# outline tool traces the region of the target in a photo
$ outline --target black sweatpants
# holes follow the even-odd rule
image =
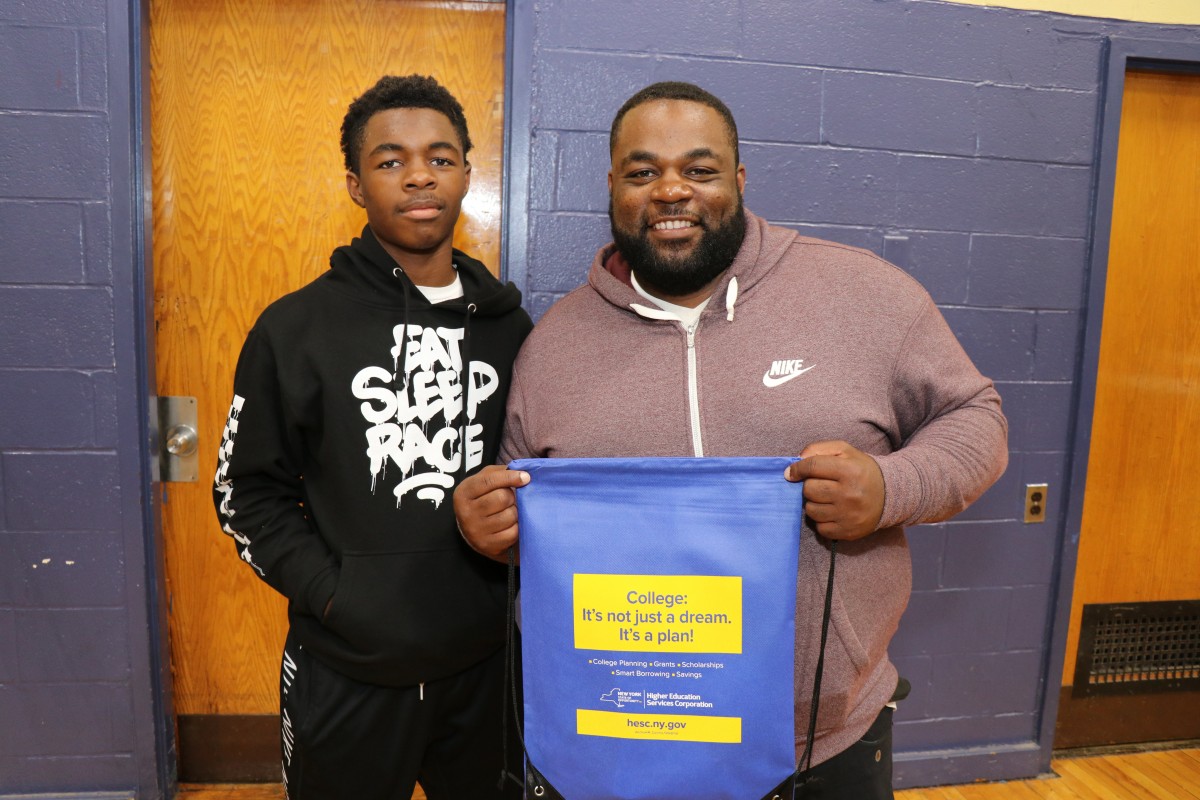
[[[319,662],[294,642],[289,633],[284,652],[280,684],[284,786],[290,800],[409,800],[418,781],[430,800],[516,800],[522,792],[514,780],[507,781],[503,792],[497,789],[502,763],[501,714],[504,650],[458,675],[412,687],[385,687],[357,682]],[[520,776],[519,744],[512,733],[509,739],[510,759],[519,766],[509,770]],[[509,713],[509,730],[515,730]]]

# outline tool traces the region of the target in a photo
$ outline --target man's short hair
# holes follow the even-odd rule
[[[726,124],[735,158],[735,163],[740,163],[737,126],[733,116],[726,104],[714,95],[700,87],[690,83],[674,81],[665,81],[652,84],[644,88],[628,99],[616,113],[610,131],[610,158],[614,150],[616,138],[623,119],[628,112],[645,103],[658,100],[678,100],[695,102],[710,107],[720,115]]]
[[[412,74],[405,76],[385,76],[351,103],[343,120],[341,131],[341,148],[344,155],[346,169],[357,174],[362,146],[368,121],[373,115],[381,111],[398,108],[427,108],[440,112],[448,118],[460,139],[464,160],[472,146],[463,109],[457,99],[433,77]]]

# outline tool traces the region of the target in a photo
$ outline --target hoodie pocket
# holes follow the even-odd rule
[[[861,688],[869,663],[869,658],[851,621],[841,594],[840,587],[835,584],[831,607],[830,628],[826,648],[820,705],[818,712],[818,730],[828,730],[840,727],[852,709],[851,704]],[[798,688],[797,697],[811,698],[812,686]]]
[[[388,553],[344,553],[338,582],[324,626],[349,644],[352,660],[365,664],[415,664],[430,674],[463,668],[494,650],[503,640],[505,575],[502,568],[456,550]]]

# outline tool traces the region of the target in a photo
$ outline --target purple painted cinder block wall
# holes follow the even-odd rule
[[[6,0],[0,4],[0,210],[0,796],[86,792],[94,796],[154,796],[158,790],[145,568],[144,498],[139,482],[138,385],[132,330],[135,243],[129,225],[132,191],[130,139],[132,135],[129,4],[116,0]]]
[[[523,287],[535,316],[582,280],[598,246],[607,241],[607,132],[613,114],[630,93],[658,79],[696,82],[725,99],[737,117],[747,175],[746,203],[755,213],[804,233],[871,249],[907,270],[925,285],[982,371],[997,381],[1011,425],[1011,460],[1007,474],[976,505],[950,523],[911,530],[915,593],[891,652],[914,689],[897,716],[898,785],[1029,775],[1049,767],[1049,745],[1041,717],[1046,691],[1057,693],[1061,676],[1048,673],[1075,409],[1074,392],[1080,363],[1102,81],[1107,39],[1116,36],[1200,43],[1199,28],[1117,22],[917,0],[762,0],[681,4],[667,0],[611,0],[601,3],[529,0],[512,9],[515,70],[511,120],[528,126],[512,133],[511,176],[508,274]],[[1023,484],[1050,483],[1048,523],[1029,526],[1022,522]]]
[[[1012,424],[1013,466],[995,489],[956,522],[912,531],[916,592],[893,653],[915,685],[898,731],[901,782],[1016,774],[1030,764],[1044,689],[1057,687],[1059,675],[1046,675],[1050,603],[1056,582],[1081,336],[1100,81],[1106,38],[1114,35],[1200,43],[1196,28],[1109,22],[909,0],[749,0],[683,4],[661,0],[511,0],[515,62],[509,95],[519,127],[513,133],[509,245],[511,274],[526,290],[535,313],[580,281],[596,247],[606,239],[606,132],[612,113],[631,92],[660,77],[693,80],[724,96],[740,119],[749,174],[748,205],[774,221],[882,253],[923,280],[980,366],[998,380]],[[137,340],[140,288],[135,96],[138,4],[114,0],[3,0],[0,4],[0,396],[0,796],[103,791],[161,798],[169,755],[155,701],[153,595],[151,509],[142,462],[145,391]],[[1035,479],[1052,483],[1051,521],[1035,528],[1018,523],[1020,485]],[[994,766],[972,755],[998,753]]]

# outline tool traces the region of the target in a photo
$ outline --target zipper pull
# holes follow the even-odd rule
[[[419,684],[419,698],[422,702],[424,699],[424,681]]]
[[[687,347],[690,349],[694,349],[696,328],[698,324],[694,322],[686,328],[687,342]]]

